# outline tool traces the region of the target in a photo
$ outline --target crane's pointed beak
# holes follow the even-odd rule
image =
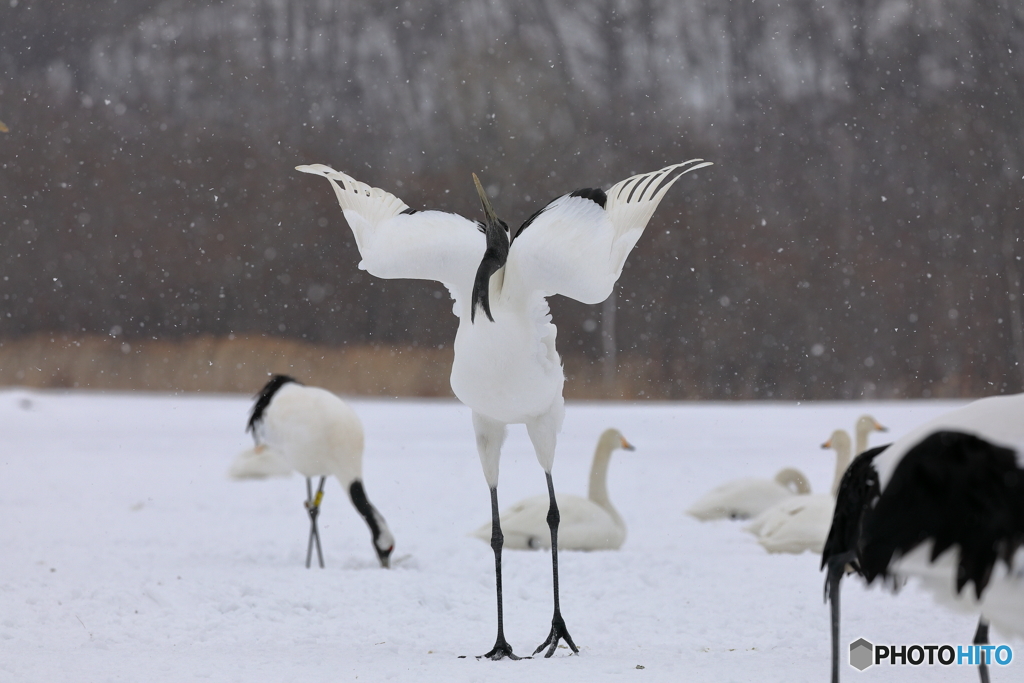
[[[492,207],[477,175],[473,172],[472,176],[486,216],[489,223],[494,224],[498,224],[498,218]]]

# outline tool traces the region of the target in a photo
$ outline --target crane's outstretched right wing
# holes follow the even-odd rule
[[[580,190],[555,199],[524,224],[513,238],[506,267],[505,284],[512,291],[541,291],[548,295],[557,293],[587,304],[599,303],[609,296],[628,256],[666,192],[683,174],[712,164],[699,159],[693,159],[660,170],[630,177],[616,184],[606,192],[596,189]]]
[[[456,214],[438,211],[414,211],[394,195],[378,188],[373,188],[327,166],[316,164],[299,166],[295,170],[325,177],[332,185],[345,217],[351,228],[362,259],[358,267],[377,277],[388,279],[408,278],[440,281],[446,285],[457,300],[470,294],[475,274],[485,250],[485,237],[479,224]]]

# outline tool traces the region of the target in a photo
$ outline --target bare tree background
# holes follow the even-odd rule
[[[356,269],[357,252],[329,188],[291,170],[298,163],[324,162],[397,194],[411,205],[478,214],[469,172],[481,174],[506,221],[520,221],[557,194],[698,156],[717,163],[673,189],[627,264],[612,309],[555,298],[552,303],[566,366],[602,368],[602,358],[642,359],[644,377],[669,398],[816,398],[966,396],[1023,389],[1020,262],[1024,191],[1024,6],[1014,0],[848,0],[706,3],[693,0],[425,0],[381,7],[347,0],[226,0],[198,5],[180,0],[95,0],[73,3],[20,0],[0,6],[0,117],[11,129],[0,138],[0,346],[43,333],[116,336],[127,341],[268,334],[331,347],[367,345],[444,349],[456,326],[441,285],[372,279]]]

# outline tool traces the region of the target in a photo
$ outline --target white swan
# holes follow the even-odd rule
[[[626,525],[611,503],[607,491],[607,471],[612,452],[619,448],[632,451],[634,447],[615,429],[608,429],[601,434],[596,447],[590,473],[587,498],[556,492],[556,499],[560,515],[558,538],[560,548],[570,550],[611,550],[620,548],[626,536]],[[504,547],[510,549],[550,548],[550,535],[547,519],[549,500],[546,494],[523,500],[503,511],[499,517],[504,539]],[[487,543],[491,541],[492,525],[488,521],[471,534]]]
[[[696,501],[686,512],[697,519],[704,521],[723,518],[738,519],[751,519],[781,500],[797,495],[808,495],[811,490],[806,478],[800,471],[793,468],[784,468],[778,472],[772,480],[750,477],[745,477],[727,482],[713,489]]]
[[[231,478],[239,480],[252,479],[261,479],[273,477],[285,477],[291,475],[294,470],[285,457],[264,443],[259,443],[237,455],[229,469],[228,474]]]
[[[352,503],[369,527],[375,552],[382,567],[388,567],[395,541],[382,515],[368,500],[362,481],[363,429],[358,417],[344,401],[325,389],[305,386],[288,376],[276,375],[262,388],[253,407],[246,431],[252,431],[256,446],[239,454],[228,473],[235,478],[258,478],[287,474],[294,470],[306,477],[307,497],[305,504],[311,522],[306,565],[310,566],[313,547],[316,546],[320,567],[324,566],[317,522],[326,476],[334,475],[348,493]],[[313,494],[311,477],[320,477],[319,488]]]
[[[830,528],[835,502],[835,494],[851,459],[851,442],[847,431],[839,429],[834,431],[830,439],[823,444],[822,448],[832,448],[836,453],[836,466],[834,480],[830,494],[822,494],[794,497],[783,500],[766,510],[753,520],[745,529],[756,535],[759,543],[769,552],[798,554],[808,550],[821,553]]]

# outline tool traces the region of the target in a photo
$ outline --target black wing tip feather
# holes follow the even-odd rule
[[[569,196],[574,197],[579,197],[593,201],[598,204],[601,208],[605,208],[607,200],[607,194],[600,188],[582,188],[571,192]]]
[[[628,195],[626,199],[627,203],[631,202],[650,201],[658,192],[661,188],[693,170],[713,164],[702,159],[693,159],[681,164],[666,167],[659,170],[650,172],[642,175],[639,180],[630,187]]]
[[[281,374],[275,374],[271,378],[261,389],[256,397],[256,401],[251,411],[246,431],[255,433],[256,424],[261,420],[265,411],[269,405],[273,397],[281,387],[288,383],[293,383],[300,384],[297,380],[290,376]]]
[[[953,546],[957,546],[959,554],[956,583],[958,593],[971,582],[978,598],[986,588],[997,561],[1001,559],[1009,565],[1016,550],[1024,544],[1024,472],[1017,464],[1015,450],[992,443],[975,435],[956,431],[937,431],[922,439],[901,458],[875,507],[865,515],[861,565],[866,579],[870,582],[877,576],[885,576],[893,559],[909,552],[923,542],[933,541],[932,560]]]
[[[655,190],[669,174],[664,170],[649,173],[647,178],[642,179],[633,185],[626,199],[627,203],[635,201],[639,201],[646,196],[647,189],[652,183],[656,183]],[[652,189],[652,196],[654,192]]]
[[[693,169],[694,165],[687,162],[681,170],[678,166],[672,166],[645,174],[646,177],[631,186],[626,202],[639,201],[643,198],[650,199],[665,183],[673,180]],[[606,192],[600,188],[581,188],[572,192],[567,196],[584,198],[593,201],[603,209],[606,207],[608,197]],[[550,202],[530,216],[519,228],[512,237],[513,239],[530,225],[550,206]],[[702,159],[690,160],[697,164],[704,163]]]

